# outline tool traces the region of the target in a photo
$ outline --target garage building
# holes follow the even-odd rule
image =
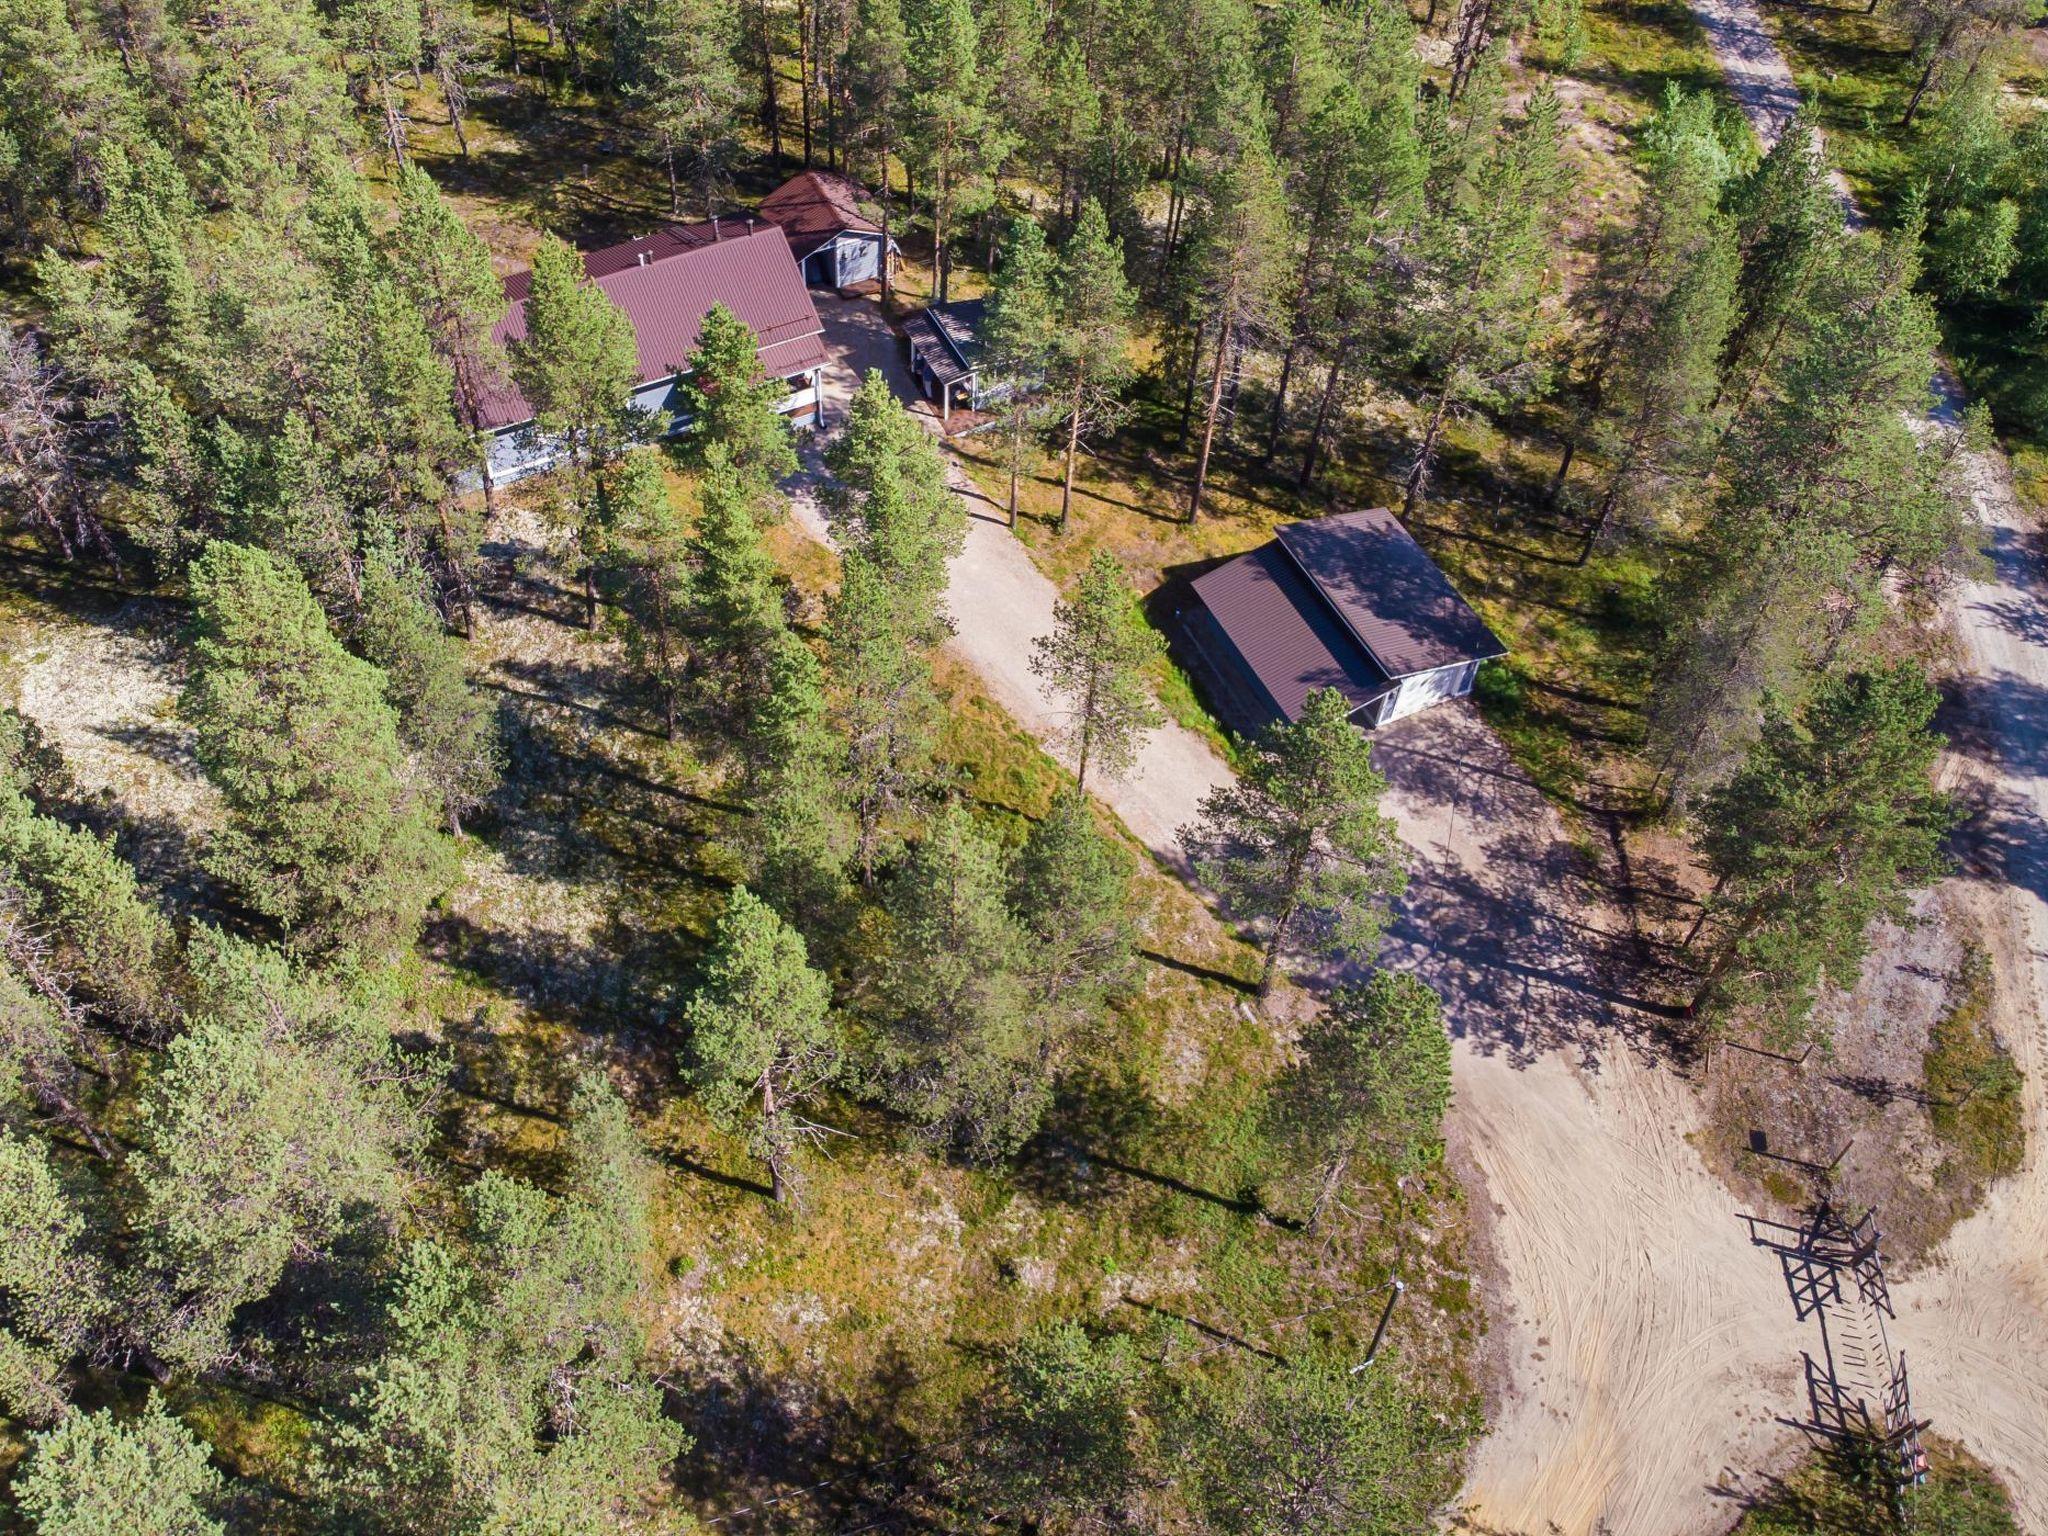
[[[1255,730],[1276,720],[1296,720],[1311,690],[1332,686],[1344,694],[1361,726],[1383,725],[1440,701],[1471,693],[1480,663],[1506,655],[1505,648],[1391,511],[1372,509],[1283,525],[1272,542],[1208,572],[1191,583],[1194,600],[1181,610],[1183,634],[1219,708],[1240,729]]]

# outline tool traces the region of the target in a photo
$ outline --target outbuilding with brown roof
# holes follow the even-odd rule
[[[800,172],[767,196],[758,206],[758,216],[782,229],[807,284],[844,289],[881,279],[885,236],[879,223],[862,209],[870,205],[868,194],[855,183],[829,172],[810,170]],[[887,242],[892,260],[896,252],[895,242]]]
[[[1182,629],[1221,709],[1242,729],[1298,718],[1311,690],[1331,686],[1342,692],[1360,724],[1381,725],[1440,701],[1471,693],[1480,663],[1506,655],[1504,646],[1391,512],[1373,509],[1283,525],[1272,542],[1207,572],[1191,584],[1196,602],[1182,610]]]

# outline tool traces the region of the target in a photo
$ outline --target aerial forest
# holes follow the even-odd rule
[[[1262,733],[1231,732],[1170,644],[1176,584],[1293,519],[1348,505],[1392,507],[1510,643],[1479,675],[1477,709],[1582,844],[1654,837],[1687,895],[1652,923],[1660,1026],[1686,1042],[1825,1053],[1873,945],[1947,872],[1967,806],[1943,788],[1941,604],[1987,567],[1970,497],[1983,450],[2048,441],[2048,118],[2000,92],[2002,49],[2031,18],[2003,0],[1897,0],[1915,68],[1875,218],[1845,222],[1829,144],[1805,111],[1766,149],[1713,80],[1619,63],[1651,23],[1578,0],[0,0],[0,1529],[36,1536],[902,1530],[1422,1536],[1452,1510],[1490,1404],[1484,1207],[1450,1130],[1459,997],[1392,956],[1437,952],[1387,761],[1332,688]],[[792,431],[745,323],[714,307],[681,366],[691,431],[665,436],[634,408],[635,332],[578,252],[744,208],[804,167],[844,176],[901,259],[863,299],[881,326],[928,303],[985,299],[986,421],[945,447],[879,370],[856,370],[827,431]],[[1059,591],[1052,622],[1016,660],[1062,721],[1038,740],[957,651],[970,529],[1019,541]],[[1109,800],[1162,729],[1209,744],[1232,775],[1152,847]],[[515,389],[563,453],[544,476],[495,479],[484,403]],[[1955,355],[1989,403],[1942,409],[1932,358]],[[516,270],[530,272],[521,334],[497,336]],[[2016,1101],[2001,1057],[1971,1114]]]

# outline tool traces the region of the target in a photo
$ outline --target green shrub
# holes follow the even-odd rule
[[[1972,1176],[1995,1179],[2019,1168],[2025,1142],[2021,1100],[2024,1078],[1990,1024],[1994,990],[1989,955],[1973,945],[1965,957],[1947,1008],[1932,1028],[1922,1067],[1933,1129]]]

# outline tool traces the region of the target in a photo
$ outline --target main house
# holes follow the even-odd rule
[[[665,228],[654,234],[583,255],[585,273],[626,315],[634,328],[639,372],[631,405],[660,419],[664,433],[686,427],[678,390],[706,313],[722,304],[755,333],[762,370],[788,387],[777,408],[799,426],[817,424],[819,375],[827,360],[820,319],[782,228],[741,218]],[[531,406],[509,381],[482,401],[478,426],[489,436],[488,453],[493,483],[507,483],[550,468],[564,457],[563,445],[538,431]],[[523,339],[530,274],[521,270],[503,279],[509,309],[492,334],[502,344]]]
[[[1195,601],[1180,610],[1181,627],[1219,707],[1235,726],[1248,730],[1299,717],[1309,693],[1324,686],[1339,689],[1362,725],[1383,725],[1440,701],[1471,693],[1480,663],[1505,655],[1507,650],[1392,513],[1376,508],[1283,525],[1272,542],[1209,571],[1191,583]]]

